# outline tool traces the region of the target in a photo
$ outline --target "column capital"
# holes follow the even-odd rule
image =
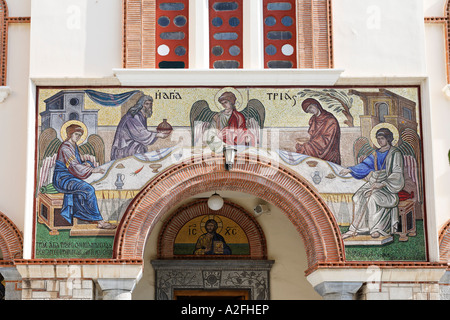
[[[363,284],[363,282],[353,282],[331,281],[327,281],[321,283],[313,288],[326,300],[354,300],[354,295],[359,289]]]
[[[132,292],[134,289],[140,277],[138,278],[126,278],[128,279],[120,278],[97,279],[98,284],[103,293],[103,300],[131,300],[132,296]]]
[[[122,274],[118,273],[116,277],[99,277],[96,281],[103,293],[103,300],[131,300],[132,296],[132,292],[142,276],[142,268],[134,270],[136,273],[128,273]]]

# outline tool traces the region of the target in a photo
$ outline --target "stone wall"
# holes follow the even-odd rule
[[[24,280],[22,287],[22,300],[94,300],[95,298],[94,283],[92,279],[72,278],[67,279],[54,279]]]

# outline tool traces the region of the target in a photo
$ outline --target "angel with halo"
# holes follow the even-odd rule
[[[399,141],[399,132],[393,124],[381,123],[372,129],[371,136],[375,149],[367,145],[359,151],[365,150],[361,161],[355,165],[341,170],[340,175],[350,174],[357,179],[363,179],[368,177],[368,181],[353,195],[354,209],[354,217],[349,229],[343,236],[343,240],[361,234],[369,234],[373,238],[390,235],[397,232],[399,221],[399,201],[414,197],[414,193],[408,194],[405,190],[405,170],[411,178],[418,177],[416,161],[412,162],[417,155],[413,150],[412,144],[408,140],[407,134],[402,135],[401,145],[396,146]]]
[[[98,206],[95,188],[84,180],[93,174],[104,174],[104,170],[97,161],[96,156],[101,153],[104,148],[96,139],[96,135],[92,135],[88,141],[84,146],[80,146],[88,136],[87,127],[83,122],[76,120],[71,120],[64,123],[61,128],[61,137],[63,141],[56,137],[56,131],[52,128],[46,129],[40,138],[40,149],[44,151],[42,165],[40,172],[39,192],[44,193],[60,193],[64,194],[60,215],[73,226],[74,218],[93,223],[97,223],[97,228],[102,229],[115,229],[117,226],[104,220]]]
[[[246,108],[239,112],[236,107],[237,101],[236,94],[232,90],[223,92],[217,99],[223,108],[220,112],[215,112],[210,109],[208,104],[205,100],[201,100],[194,103],[191,109],[190,118],[192,133],[192,143],[194,147],[206,143],[213,152],[221,152],[226,145],[231,146],[236,146],[240,145],[249,146],[258,146],[260,142],[260,130],[263,128],[265,116],[265,108],[259,100],[253,99],[249,101]]]

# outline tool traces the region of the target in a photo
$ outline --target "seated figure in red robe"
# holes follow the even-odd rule
[[[308,155],[328,161],[338,164],[341,164],[340,150],[340,127],[338,122],[334,115],[323,109],[321,105],[316,99],[308,98],[302,102],[302,108],[305,112],[313,114],[309,121],[309,128],[308,132],[310,136],[309,141],[303,144],[299,143],[296,144],[296,149],[297,153]]]

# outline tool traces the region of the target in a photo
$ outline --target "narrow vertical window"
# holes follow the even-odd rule
[[[242,38],[243,30],[243,8],[242,4],[243,0],[228,1],[218,0],[209,0],[209,29],[210,51],[210,68],[217,69],[235,69],[243,67],[243,42]]]
[[[297,68],[297,51],[296,46],[297,42],[296,27],[296,0],[263,0],[263,15],[264,37],[264,64],[265,68]]]
[[[189,0],[177,0],[173,1],[167,0],[157,0],[156,7],[156,66],[159,68],[189,68],[188,62],[189,28],[188,20],[189,10]]]

